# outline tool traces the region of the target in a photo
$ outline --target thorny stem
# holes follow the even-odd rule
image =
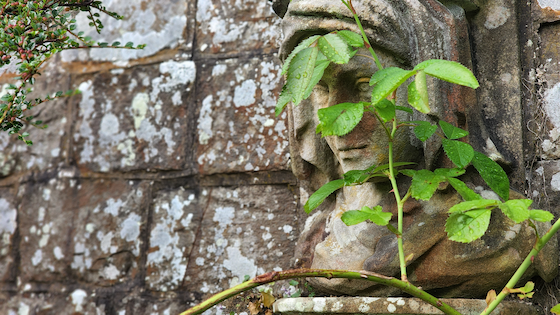
[[[560,228],[560,219],[558,219],[541,239],[538,238],[533,248],[522,263],[514,274],[510,279],[504,288],[498,295],[495,300],[491,302],[488,306],[480,315],[487,315],[491,313],[505,297],[509,294],[509,290],[514,288],[514,287],[532,263],[540,251],[552,237]]]
[[[410,283],[392,277],[388,277],[370,272],[364,271],[332,270],[318,269],[296,269],[277,272],[270,272],[256,277],[248,281],[216,294],[199,304],[180,314],[181,315],[191,315],[200,314],[220,302],[237,294],[267,283],[294,278],[311,277],[321,277],[329,279],[333,278],[362,279],[394,287],[421,299],[437,308],[446,314],[451,315],[461,315],[459,312],[437,298],[416,287]]]
[[[384,68],[383,67],[376,54],[371,45],[362,25],[357,13],[352,4],[352,0],[341,0],[347,7],[351,12],[353,15],[358,27],[360,30],[365,45],[369,50],[375,61],[378,70],[382,70]]]

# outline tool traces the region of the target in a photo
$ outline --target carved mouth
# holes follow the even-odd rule
[[[364,144],[365,145],[358,146],[346,147],[338,148],[338,150],[342,152],[346,152],[356,150],[360,150],[368,148],[368,145]]]

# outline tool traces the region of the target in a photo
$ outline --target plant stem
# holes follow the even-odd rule
[[[558,219],[542,238],[538,239],[537,240],[533,248],[522,263],[514,274],[510,279],[504,288],[498,295],[495,300],[491,302],[488,306],[480,315],[487,315],[491,313],[498,305],[509,293],[508,289],[512,289],[517,283],[532,263],[540,251],[546,244],[556,233],[560,228],[560,219]]]
[[[267,283],[282,280],[305,277],[321,277],[329,279],[333,278],[362,279],[395,287],[432,305],[448,315],[462,315],[450,306],[444,303],[435,297],[409,283],[392,277],[388,277],[370,272],[364,271],[332,270],[314,269],[296,269],[277,272],[270,272],[256,277],[248,281],[216,294],[201,303],[182,313],[179,315],[191,315],[200,314],[220,302],[237,294]]]
[[[388,154],[389,162],[389,170],[390,174],[389,178],[392,186],[397,206],[398,214],[398,234],[396,235],[398,244],[399,262],[401,273],[401,280],[407,282],[408,282],[406,268],[406,262],[404,252],[403,241],[402,237],[403,231],[403,202],[401,199],[396,180],[395,172],[393,164],[394,164],[393,158],[394,160],[393,145],[394,135],[397,129],[396,117],[393,121],[393,128],[391,133],[389,137],[389,150]]]

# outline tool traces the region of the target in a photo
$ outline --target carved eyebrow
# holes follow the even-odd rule
[[[359,78],[356,82],[356,84],[361,83],[368,82],[369,84],[370,78],[366,77],[363,77]]]

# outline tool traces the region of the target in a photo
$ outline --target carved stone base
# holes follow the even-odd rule
[[[406,298],[398,297],[394,298],[356,297],[317,297],[313,298],[286,298],[276,301],[273,306],[274,314],[306,315],[327,314],[339,315],[346,314],[363,314],[388,315],[397,314],[420,315],[439,315],[444,313],[433,306],[428,304],[417,298]],[[475,299],[440,299],[444,302],[448,304],[464,315],[472,315],[479,314],[485,309],[486,305],[485,300]],[[540,314],[537,307],[529,304],[507,301],[509,302],[503,302],[491,313],[494,315],[507,315],[514,314],[535,315]]]

